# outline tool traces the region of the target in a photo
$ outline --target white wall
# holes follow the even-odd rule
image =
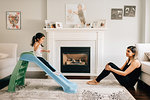
[[[144,10],[143,15],[144,15],[143,22],[144,29],[143,27],[144,39],[145,44],[146,43],[150,43],[150,0],[143,0],[143,6]]]
[[[36,34],[37,32],[41,32],[45,33],[47,32],[43,31],[44,23],[45,18],[46,20],[47,12],[47,1],[45,0],[0,0],[0,43],[17,43],[18,45],[18,50],[17,54],[19,57],[21,53],[25,51],[31,51],[34,49],[30,46],[31,42],[32,36]],[[21,30],[7,30],[6,27],[6,11],[21,11]],[[29,68],[28,66],[28,71],[35,71],[35,70],[39,71],[41,69],[38,67],[35,66],[37,65],[30,63]],[[46,49],[46,41],[44,44]],[[45,59],[46,58],[46,54],[44,54]]]
[[[46,4],[46,0],[0,0],[0,39],[0,43],[8,43],[12,42],[13,43],[17,43],[18,45],[18,56],[24,51],[31,51],[32,49],[32,47],[30,45],[32,37],[32,36],[36,34],[36,32],[47,32],[43,31],[44,21],[46,18],[46,11],[47,13]],[[21,11],[21,30],[7,30],[6,27],[6,11]]]
[[[142,12],[143,8],[142,4],[142,0],[47,0],[47,19],[48,19],[55,22],[58,21],[62,22],[64,27],[69,27],[69,25],[66,25],[65,22],[65,8],[66,4],[76,4],[81,3],[85,4],[86,8],[87,8],[86,13],[87,14],[86,21],[88,22],[102,19],[106,19],[107,21],[107,26],[108,30],[105,32],[104,49],[104,64],[105,64],[110,61],[114,62],[115,63],[119,66],[120,66],[125,62],[126,58],[125,54],[127,46],[132,45],[133,45],[138,42],[142,42],[142,36],[143,38],[142,29]],[[111,20],[111,8],[124,8],[124,5],[135,5],[136,7],[136,16],[134,17],[123,17],[123,20]]]
[[[87,10],[87,14],[86,21],[88,22],[105,18],[107,21],[107,27],[108,29],[105,34],[104,49],[104,64],[105,64],[110,61],[114,62],[115,63],[120,66],[121,66],[126,59],[125,55],[126,47],[130,45],[133,45],[138,42],[142,42],[146,40],[142,39],[145,38],[145,34],[143,33],[145,23],[143,23],[144,0],[46,0],[0,0],[0,38],[1,36],[0,42],[9,42],[18,43],[18,57],[22,51],[28,51],[32,50],[30,44],[32,36],[37,32],[42,32],[46,33],[47,32],[43,31],[44,21],[46,17],[52,21],[60,21],[64,23],[62,24],[66,27],[71,26],[65,24],[65,5],[68,4],[84,3],[86,6]],[[124,8],[124,5],[135,5],[136,7],[136,16],[134,17],[123,17],[123,20],[111,20],[111,8]],[[6,27],[6,11],[21,11],[21,30],[7,30]]]

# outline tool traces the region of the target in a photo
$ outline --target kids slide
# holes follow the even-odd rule
[[[33,52],[25,52],[21,54],[19,61],[18,61],[16,66],[11,76],[8,88],[8,92],[15,92],[15,87],[18,86],[24,85],[26,71],[28,66],[29,61],[30,62],[32,62],[36,64],[42,69],[52,78],[63,88],[64,92],[69,93],[76,93],[77,91],[77,84],[72,82],[71,82],[61,74],[60,75],[56,75],[43,63],[35,56],[34,56]]]

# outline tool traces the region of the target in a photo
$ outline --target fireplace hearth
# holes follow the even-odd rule
[[[61,47],[61,72],[66,73],[90,73],[90,47]]]

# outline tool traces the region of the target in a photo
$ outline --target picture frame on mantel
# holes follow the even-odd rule
[[[63,28],[63,26],[62,22],[56,22],[56,28]]]
[[[20,30],[21,28],[21,11],[6,11],[6,28],[9,30]]]
[[[98,21],[98,28],[105,28],[106,26],[106,19],[102,19]]]

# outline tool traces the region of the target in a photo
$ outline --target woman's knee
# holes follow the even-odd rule
[[[110,62],[106,65],[108,65],[115,69],[119,69],[114,63]]]
[[[106,65],[111,65],[109,66],[116,65],[114,63],[110,62]]]
[[[113,63],[112,62],[108,62],[110,63],[106,64],[105,69],[107,66],[111,66],[112,68]]]

